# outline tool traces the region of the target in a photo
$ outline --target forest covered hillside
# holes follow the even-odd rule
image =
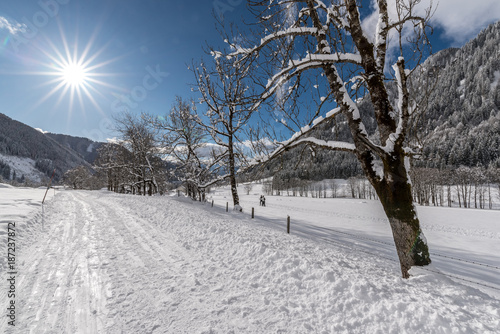
[[[45,177],[50,177],[55,168],[55,173],[54,180],[59,180],[66,171],[80,165],[88,165],[95,159],[96,149],[99,145],[86,138],[82,138],[44,133],[29,126],[10,118],[5,115],[0,113],[0,160],[1,176],[5,179],[9,180],[14,178],[14,173],[17,169],[16,181],[29,171],[33,178],[31,181],[38,182]],[[26,178],[31,178],[27,174]]]
[[[421,129],[424,146],[423,164],[427,167],[464,166],[480,166],[487,167],[490,163],[500,167],[500,21],[489,26],[476,37],[460,49],[452,49],[444,50],[431,57],[422,65],[427,73],[437,73],[437,81],[429,96],[429,106],[423,117]]]

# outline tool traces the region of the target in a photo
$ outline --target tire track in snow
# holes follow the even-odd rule
[[[182,302],[182,296],[174,293],[177,286],[181,285],[188,280],[186,276],[187,271],[183,269],[187,262],[181,256],[182,250],[178,249],[169,239],[165,233],[129,211],[125,206],[118,206],[116,201],[107,202],[105,198],[96,203],[96,211],[106,223],[101,225],[101,234],[113,237],[105,251],[110,261],[103,263],[107,268],[113,283],[108,304],[111,310],[106,329],[106,333],[138,332],[143,333],[153,333],[156,329],[168,327],[167,315],[170,307],[175,307]]]
[[[17,302],[19,309],[16,330],[23,333],[66,333],[103,332],[103,322],[98,315],[106,314],[105,301],[100,297],[105,294],[104,275],[97,265],[100,261],[98,250],[98,242],[93,221],[88,219],[89,213],[89,208],[87,204],[79,200],[72,194],[68,193],[60,197],[57,205],[53,205],[43,218],[45,222],[41,232],[33,237],[39,239],[30,241],[34,243],[20,254],[21,264],[19,268]]]
[[[138,333],[184,333],[194,323],[208,325],[214,320],[210,318],[215,311],[210,312],[218,302],[217,297],[221,290],[220,273],[207,263],[207,258],[188,242],[174,232],[169,231],[168,221],[184,218],[178,216],[179,212],[167,212],[170,216],[165,220],[165,211],[159,210],[153,205],[142,211],[141,204],[135,202],[137,198],[132,197],[124,198],[124,204],[117,207],[117,197],[102,197],[98,203],[101,208],[97,212],[109,212],[110,216],[119,217],[116,224],[103,224],[103,232],[113,235],[114,239],[108,250],[112,259],[108,269],[113,282],[112,296],[108,301],[109,308],[113,310],[106,332],[111,333],[133,332]],[[150,197],[150,201],[156,200]],[[221,312],[220,308],[216,311]]]

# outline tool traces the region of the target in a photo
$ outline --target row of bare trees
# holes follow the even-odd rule
[[[145,113],[137,115],[125,113],[116,118],[116,129],[121,136],[116,144],[108,144],[100,148],[96,163],[97,169],[105,171],[108,190],[143,195],[150,195],[164,191],[166,180],[182,185],[184,192],[193,199],[203,201],[208,188],[215,183],[229,180],[231,187],[235,210],[241,211],[236,183],[236,174],[244,157],[238,136],[251,114],[244,109],[244,104],[241,99],[245,89],[232,86],[222,74],[224,70],[218,64],[212,72],[202,64],[194,70],[199,79],[198,87],[208,108],[199,113],[193,100],[187,101],[178,96],[168,115],[158,117]],[[229,96],[222,96],[218,94],[233,94],[234,99],[227,102]]]
[[[492,209],[495,198],[500,192],[500,169],[490,166],[489,168],[461,166],[455,169],[446,169],[442,170],[429,168],[413,168],[411,172],[411,177],[413,184],[413,194],[415,202],[423,205],[446,206],[457,206],[467,208]]]
[[[242,67],[234,65],[235,59],[221,57],[215,59],[213,63],[207,64],[202,61],[198,64],[193,64],[192,70],[196,80],[196,90],[201,94],[200,102],[206,107],[199,111],[193,100],[185,101],[178,96],[172,108],[163,118],[143,113],[139,118],[126,113],[117,119],[117,129],[121,135],[119,147],[108,148],[111,152],[103,152],[100,167],[108,170],[108,189],[122,191],[126,188],[133,193],[150,194],[158,192],[159,188],[158,177],[165,177],[165,168],[161,168],[162,161],[167,161],[174,167],[168,177],[179,181],[190,198],[203,201],[208,187],[217,182],[228,180],[231,186],[234,209],[241,211],[237,189],[236,176],[238,170],[245,160],[242,143],[241,134],[252,116],[254,100],[248,80],[249,72]]]
[[[278,174],[273,177],[272,181],[268,181],[264,182],[263,191],[268,195],[279,195],[321,198],[325,198],[329,197],[334,198],[343,197],[347,197],[363,199],[378,199],[375,191],[366,178],[360,176],[348,178],[346,186],[338,180],[332,179],[327,181],[317,182],[296,178],[284,178]]]
[[[410,175],[412,183],[413,200],[420,205],[446,206],[450,207],[455,206],[467,208],[488,209],[494,209],[494,203],[500,199],[500,169],[491,166],[488,168],[463,166],[454,169],[412,168]],[[331,197],[347,197],[363,199],[378,199],[375,191],[367,179],[361,176],[347,178],[345,186],[333,179],[328,182],[316,182],[295,178],[284,178],[278,172],[271,181],[265,182],[263,189],[267,195],[278,195],[322,198]]]
[[[156,131],[146,119],[126,113],[121,117],[116,119],[116,130],[121,134],[121,138],[117,143],[104,145],[98,149],[99,154],[96,163],[96,169],[106,175],[106,183],[108,190],[116,192],[137,194],[140,195],[152,195],[165,190],[161,187],[165,182],[158,182],[165,180],[165,173],[164,162],[160,159],[157,142]]]
[[[79,166],[75,168],[67,171],[63,176],[63,183],[68,186],[75,190],[80,189],[97,190],[102,188],[106,181],[105,175],[101,171],[94,172],[86,166]]]

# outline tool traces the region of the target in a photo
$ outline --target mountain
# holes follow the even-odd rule
[[[96,150],[101,144],[92,141],[86,138],[75,137],[63,135],[44,133],[20,122],[12,119],[5,115],[0,113],[0,166],[3,177],[9,174],[7,171],[10,170],[10,177],[12,179],[16,171],[16,178],[20,178],[24,175],[28,179],[34,182],[40,182],[44,179],[50,177],[55,168],[54,180],[58,182],[66,171],[81,165],[89,166],[95,159],[97,154]]]
[[[434,88],[429,95],[429,105],[420,123],[419,131],[423,140],[424,148],[423,160],[419,164],[429,167],[460,166],[458,165],[487,167],[490,163],[500,167],[500,21],[489,26],[476,37],[460,49],[452,49],[444,50],[430,57],[422,66],[423,70],[428,76],[435,75],[436,79]]]
[[[47,133],[46,135],[53,139],[61,145],[69,148],[76,152],[88,162],[92,164],[96,160],[97,156],[97,149],[104,143],[95,142],[87,138],[81,137],[77,137],[61,134],[57,134]]]

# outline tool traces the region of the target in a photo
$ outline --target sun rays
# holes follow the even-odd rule
[[[60,41],[46,39],[44,47],[38,46],[37,51],[41,52],[46,61],[40,61],[39,64],[42,70],[23,74],[44,76],[50,78],[41,85],[51,89],[39,100],[33,108],[37,108],[51,99],[57,98],[54,107],[58,108],[63,101],[68,103],[68,120],[70,119],[75,107],[79,105],[79,109],[84,115],[89,108],[104,115],[102,101],[106,101],[106,97],[102,92],[104,87],[117,88],[104,78],[115,76],[107,70],[107,66],[117,59],[100,60],[106,48],[106,45],[96,50],[94,43],[98,31],[96,29],[83,48],[79,45],[77,36],[70,44],[60,26]],[[102,98],[99,103],[98,97]]]

